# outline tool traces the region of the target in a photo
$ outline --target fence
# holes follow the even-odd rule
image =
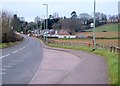
[[[88,42],[82,42],[84,43],[76,42],[58,42],[53,40],[49,40],[48,43],[62,46],[71,46],[75,47],[79,46],[92,48],[94,46]],[[105,49],[103,50],[109,51],[115,53],[120,53],[120,47],[110,46],[106,46],[98,44],[96,44],[96,49]]]

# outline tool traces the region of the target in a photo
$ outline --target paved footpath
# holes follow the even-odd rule
[[[74,50],[61,49],[57,48],[52,48],[45,46],[44,47],[44,58],[41,65],[39,69],[31,81],[30,84],[108,84],[108,80],[107,65],[103,57],[97,55],[82,51]]]

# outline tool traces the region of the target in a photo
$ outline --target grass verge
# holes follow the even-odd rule
[[[4,43],[0,43],[0,49],[9,47],[19,44],[24,41],[24,39],[21,41],[14,42]]]
[[[109,75],[108,73],[109,77],[109,84],[116,84],[120,83],[119,81],[118,83],[118,54],[117,53],[113,53],[103,50],[97,50],[93,52],[91,48],[84,47],[80,47],[76,46],[77,47],[69,46],[65,46],[50,44],[46,44],[51,47],[62,48],[68,49],[81,50],[87,51],[92,53],[100,55],[104,57],[106,61],[108,66],[108,68],[109,72],[108,70]]]

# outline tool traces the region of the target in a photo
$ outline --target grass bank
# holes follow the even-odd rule
[[[21,41],[14,42],[4,43],[0,43],[0,49],[9,47],[19,44],[24,41],[24,39]]]
[[[78,50],[82,50],[96,54],[103,56],[105,58],[108,65],[109,73],[109,84],[118,84],[118,54],[116,53],[111,53],[104,50],[97,50],[93,52],[91,48],[84,47],[80,47],[66,46],[57,45],[51,44],[47,44],[48,46],[53,47],[60,48],[71,49]]]
[[[118,32],[118,23],[114,23],[116,24],[107,24],[97,27],[96,28],[96,32],[100,32],[104,31],[111,32]],[[93,29],[88,29],[90,30],[85,30],[88,31],[93,31]]]

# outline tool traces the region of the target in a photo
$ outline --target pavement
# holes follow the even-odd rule
[[[43,44],[44,47],[43,52],[43,60],[38,70],[29,84],[108,84],[108,71],[106,62],[104,58],[100,56],[83,51],[64,49],[59,48],[55,48],[49,47]]]

